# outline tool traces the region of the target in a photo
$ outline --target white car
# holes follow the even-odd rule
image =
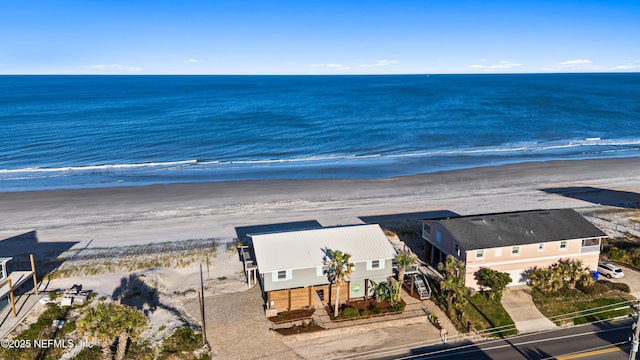
[[[602,263],[598,263],[598,266],[597,271],[608,278],[623,278],[624,276],[623,270],[617,266],[613,264],[605,262],[600,262]]]

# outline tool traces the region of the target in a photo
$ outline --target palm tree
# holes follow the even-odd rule
[[[456,259],[452,256],[448,255],[444,264],[442,263],[438,264],[438,269],[445,272],[444,280],[440,282],[440,290],[445,293],[447,298],[447,310],[450,316],[452,316],[454,307],[459,308],[466,302],[467,289],[464,284],[464,279],[462,275],[464,272],[464,264]]]
[[[351,255],[338,250],[325,249],[328,258],[326,261],[327,268],[326,273],[330,282],[337,285],[336,294],[336,298],[334,310],[334,318],[338,317],[339,302],[341,285],[345,282],[345,278],[350,278],[354,264],[350,262]]]
[[[561,271],[552,271],[549,275],[549,279],[550,289],[548,289],[552,292],[556,292],[563,288],[565,285],[565,279],[562,274],[564,273]]]
[[[102,359],[113,359],[110,347],[117,335],[119,339],[115,360],[123,360],[129,338],[135,338],[146,324],[147,320],[143,313],[131,307],[112,302],[110,303],[100,302],[96,307],[87,307],[82,318],[77,323],[80,333],[96,337],[102,346]]]
[[[383,282],[377,283],[371,280],[375,300],[379,302],[379,301],[383,300],[391,303],[393,300],[393,295],[395,291],[394,287],[388,282]]]
[[[567,262],[567,266],[569,275],[569,288],[574,289],[576,285],[581,279],[583,274],[588,273],[588,269],[584,268],[581,260],[571,260]]]
[[[551,270],[548,268],[542,268],[534,267],[530,272],[528,276],[528,280],[530,281],[532,288],[542,293],[546,293],[550,291],[551,285]]]
[[[560,259],[557,263],[552,264],[551,267],[552,270],[555,274],[563,283],[566,282],[570,282],[571,276],[571,271],[568,260],[564,260]]]
[[[403,280],[404,282],[405,269],[410,266],[414,265],[417,260],[417,256],[409,251],[399,251],[396,257],[396,261],[399,267],[398,272],[398,281],[400,282],[400,286],[398,292],[399,292],[402,286]],[[413,283],[412,285],[412,292],[413,290]]]

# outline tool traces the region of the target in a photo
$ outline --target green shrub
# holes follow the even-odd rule
[[[625,257],[627,253],[626,250],[615,247],[611,247],[609,250],[609,258],[613,260],[622,261]]]
[[[343,315],[348,318],[352,318],[359,317],[360,315],[359,311],[357,309],[347,306],[349,307],[345,307],[342,311]]]
[[[598,280],[598,281],[588,286],[584,287],[578,287],[584,294],[591,295],[595,295],[602,294],[606,293],[610,291],[619,291],[627,293],[630,293],[630,289],[628,284],[624,283],[614,283],[607,280]]]
[[[201,355],[197,357],[193,357],[192,360],[210,360],[210,358],[208,354],[204,353],[201,353],[203,354],[199,354]]]
[[[610,283],[612,284],[611,287],[614,291],[615,290],[621,291],[626,293],[630,293],[630,288],[628,284],[624,283]]]
[[[66,322],[61,329],[63,334],[67,334],[71,333],[76,330],[76,325],[75,321],[69,321],[71,322]]]
[[[359,315],[363,317],[368,316],[368,314],[367,310],[363,309],[361,311],[360,309]]]
[[[99,346],[94,346],[90,348],[88,347],[84,348],[72,359],[77,360],[100,360],[102,357],[101,347]]]
[[[593,295],[600,294],[608,292],[611,288],[606,284],[610,284],[609,282],[600,280],[588,286],[578,288],[585,294],[589,295]]]
[[[202,345],[201,340],[201,334],[196,332],[189,327],[185,326],[174,331],[172,335],[164,339],[160,358],[164,359],[170,356],[180,354],[184,352],[191,352],[197,349]]]
[[[155,359],[154,352],[149,342],[145,341],[139,342],[131,342],[127,350],[126,359],[145,360],[151,360]]]
[[[404,304],[402,303],[397,303],[390,307],[389,312],[399,312],[403,310],[404,308]]]
[[[378,314],[382,311],[381,310],[377,305],[375,305],[370,308],[370,309],[373,314]]]

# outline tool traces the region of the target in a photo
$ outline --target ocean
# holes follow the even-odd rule
[[[380,178],[531,161],[629,157],[640,156],[640,73],[612,73],[604,74],[425,75],[344,76],[0,76],[0,192],[260,179]]]

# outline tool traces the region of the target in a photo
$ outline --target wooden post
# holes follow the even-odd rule
[[[200,272],[201,288],[199,291],[199,298],[201,315],[202,325],[202,330],[203,346],[209,345],[208,344],[206,334],[205,310],[204,303],[204,286],[203,277],[202,264],[200,264]]]
[[[198,299],[200,308],[200,312],[202,328],[202,338],[203,346],[207,345],[206,331],[204,315],[204,304],[200,289],[199,291],[198,289]]]
[[[17,315],[15,307],[15,301],[13,291],[12,280],[8,278],[8,282],[10,301],[12,309],[13,317],[16,318],[17,316]]]
[[[308,292],[308,307],[311,308],[312,306],[312,298],[313,286],[310,286]]]
[[[288,306],[287,310],[290,311],[291,309],[291,289],[288,289]]]
[[[365,300],[368,300],[369,296],[368,297],[369,291],[369,281],[370,281],[369,279],[365,279]]]
[[[415,294],[414,293],[414,288],[415,282],[414,284],[415,274],[412,274],[411,279],[411,295]]]
[[[35,264],[34,259],[34,255],[32,254],[30,254],[31,269],[33,274],[33,279],[35,294],[38,295],[38,286],[37,281]]]
[[[207,270],[208,276],[208,280],[210,280],[210,270],[209,257],[207,254],[206,259]]]

